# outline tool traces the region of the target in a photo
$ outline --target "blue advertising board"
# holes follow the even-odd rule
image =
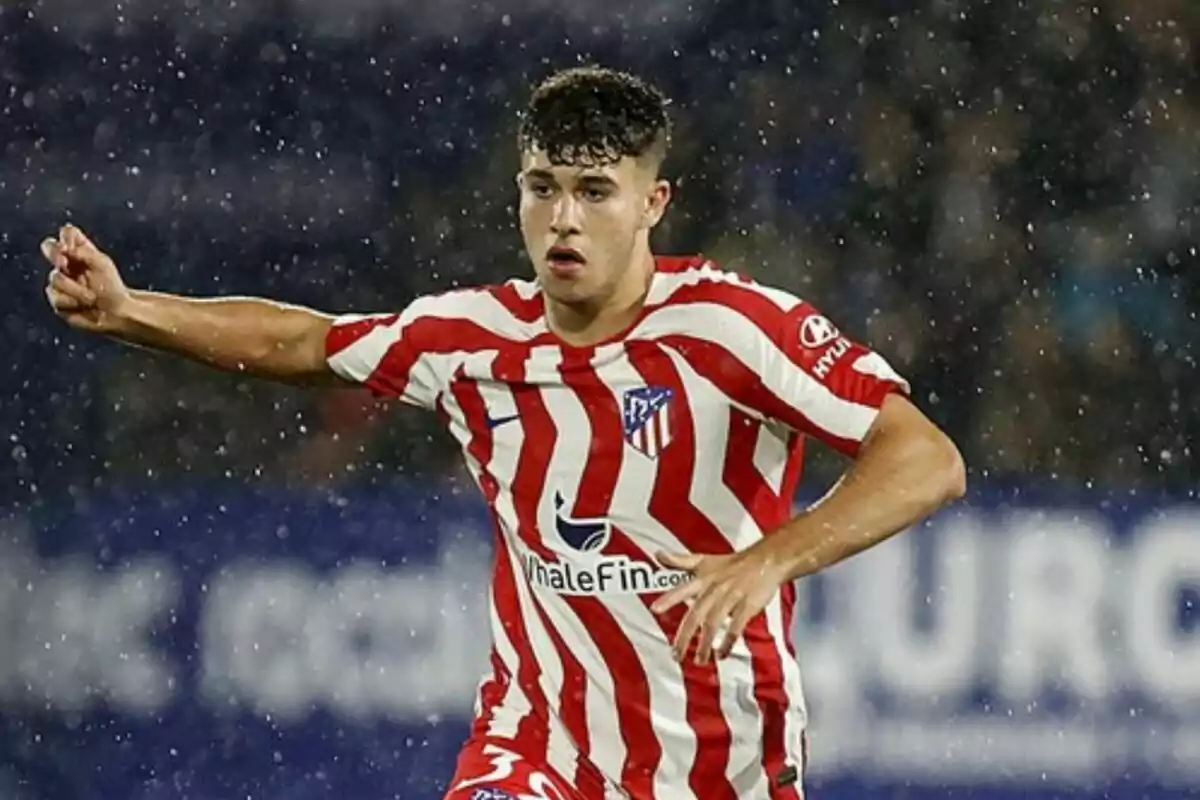
[[[38,517],[12,515],[0,527],[0,799],[116,798],[131,800],[438,799],[464,733],[489,644],[484,600],[491,559],[488,523],[475,494],[414,489],[367,496],[264,495],[240,490],[112,496]],[[809,795],[818,798],[1169,798],[1200,794],[1200,506],[1159,504],[1117,509],[1097,503],[1024,505],[972,502],[802,585],[795,638],[813,719]]]

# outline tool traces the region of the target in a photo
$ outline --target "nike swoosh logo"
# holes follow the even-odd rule
[[[517,420],[521,416],[517,414],[501,417],[492,417],[489,413],[485,417],[486,426],[490,430],[494,429],[503,425]]]

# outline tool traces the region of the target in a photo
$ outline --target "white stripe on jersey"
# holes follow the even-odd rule
[[[551,767],[570,780],[575,776],[577,747],[561,722],[561,691],[564,681],[564,666],[541,617],[534,605],[535,600],[529,588],[519,556],[525,549],[517,536],[517,515],[510,492],[501,492],[497,499],[495,511],[500,518],[503,535],[507,538],[509,559],[517,589],[517,595],[522,617],[541,670],[541,683],[550,712],[547,758]],[[481,383],[476,384],[489,417],[500,418],[516,414],[516,403],[508,386],[497,382]],[[519,449],[493,446],[488,472],[505,484],[510,485],[516,473]],[[543,596],[535,598],[551,621],[554,617]],[[519,427],[522,422],[518,419],[506,424]],[[543,654],[544,650],[552,654],[548,661]],[[493,436],[500,435],[500,429],[494,429]],[[578,659],[578,654],[573,648],[572,653]]]
[[[729,352],[750,370],[758,375],[768,389],[785,403],[801,412],[813,425],[835,437],[852,441],[862,441],[876,417],[878,410],[840,397],[794,362],[752,321],[730,307],[717,303],[704,302],[663,307],[648,315],[630,334],[631,339],[654,339],[660,336],[686,335],[709,342]],[[763,371],[764,362],[781,366],[778,371]],[[746,412],[761,420],[761,412],[746,407]]]
[[[507,281],[505,285],[513,287],[518,295],[523,300],[530,300],[536,297],[540,290],[540,287],[536,280],[528,280],[515,278]]]
[[[577,749],[566,732],[561,722],[561,698],[560,691],[563,684],[563,664],[536,608],[514,547],[510,546],[507,550],[509,560],[514,576],[521,615],[533,649],[536,663],[540,668],[539,683],[546,698],[549,712],[547,750],[546,757],[549,765],[562,775],[572,779],[575,773]]]
[[[783,619],[781,595],[777,594],[776,599],[767,605],[765,612],[768,629],[775,644],[782,667],[783,684],[787,692],[789,704],[785,719],[784,744],[787,761],[799,769],[803,766],[803,734],[808,722],[808,715],[799,665],[786,646],[791,637],[791,631],[785,630]]]
[[[364,382],[373,374],[390,347],[398,341],[403,329],[412,318],[402,314],[391,324],[378,326],[343,349],[329,356],[328,363],[335,373],[348,380],[360,383]],[[382,314],[347,314],[336,318],[333,325],[351,324],[372,319],[382,319],[392,315]]]
[[[711,262],[705,262],[702,266],[675,273],[656,273],[647,300],[647,305],[657,305],[668,301],[673,293],[682,288],[707,283],[730,284],[752,291],[775,304],[779,308],[786,312],[799,305],[801,301],[794,296],[784,291],[749,281],[733,273],[719,269]]]
[[[482,494],[483,488],[480,469],[487,467],[489,472],[493,470],[487,465],[477,464],[474,458],[468,450],[473,434],[467,423],[465,410],[454,399],[446,398],[441,407],[447,418],[447,429],[450,433],[459,443],[464,464]],[[481,393],[485,390],[485,384],[476,384]],[[489,355],[493,359],[499,354],[494,352]],[[499,511],[496,507],[493,510],[499,518]]]
[[[507,669],[510,679],[502,699],[494,710],[488,726],[488,735],[511,739],[516,737],[520,721],[532,710],[532,705],[519,686],[517,676],[519,658],[501,623],[495,606],[494,593],[489,591],[489,614],[494,646],[500,659]]]
[[[591,634],[563,599],[549,590],[539,591],[549,614],[552,607],[551,622],[559,625],[559,632],[569,644],[587,674],[589,685],[586,694],[586,712],[590,738],[591,760],[608,779],[619,782],[627,753],[616,708],[620,702],[608,668]],[[562,491],[565,511],[574,508],[586,461],[565,447],[555,447],[546,471],[548,484],[543,488],[544,497],[552,497],[555,492]],[[557,430],[590,431],[590,424],[575,394],[561,385],[540,393],[542,402]],[[556,349],[545,351],[530,357],[538,362],[536,370],[540,375],[556,368],[562,356]],[[542,503],[549,518],[539,521],[539,527],[548,533],[554,530],[553,505]],[[604,605],[613,608],[609,598],[605,598]]]
[[[743,798],[763,797],[762,784],[769,779],[762,765],[763,715],[755,696],[755,676],[750,650],[743,639],[738,639],[727,658],[717,661],[720,684],[721,707],[732,735],[726,775]],[[694,480],[689,490],[689,499],[701,514],[718,528],[734,550],[740,551],[762,539],[763,534],[750,513],[722,480],[702,483]],[[703,413],[707,430],[697,432],[695,439],[695,460],[697,465],[725,464],[729,433],[729,414],[727,408],[704,408]],[[676,353],[670,352],[670,356],[680,376],[688,399],[723,395]],[[778,613],[779,597],[777,593],[769,604]],[[785,684],[785,690],[790,692],[793,684]]]
[[[335,373],[350,381],[363,383],[373,374],[391,347],[401,340],[406,328],[416,322],[428,319],[471,322],[499,336],[515,341],[526,341],[547,330],[544,321],[526,323],[514,316],[491,292],[480,290],[460,290],[439,295],[423,296],[414,300],[392,324],[375,328],[363,337],[328,357],[327,362]],[[430,408],[439,392],[450,380],[459,364],[476,350],[451,350],[443,353],[425,352],[414,362],[406,379],[406,389],[401,399],[407,403]],[[381,314],[345,314],[335,317],[333,324],[338,326],[371,319],[382,319],[393,315]]]
[[[453,301],[449,306],[448,312],[459,318],[471,321],[492,332],[516,341],[527,341],[546,331],[545,321],[525,322],[512,314],[490,291],[464,290],[450,294]]]
[[[549,714],[547,751],[546,755],[549,765],[565,776],[574,776],[576,748],[561,723],[560,690],[563,684],[563,665],[529,593],[522,567],[516,554],[517,544],[502,516],[501,528],[509,543],[507,550],[516,588],[518,606],[539,670],[539,684],[546,699]],[[518,665],[517,656],[496,613],[493,601],[491,622],[494,637],[507,645],[501,652],[513,678],[502,706],[504,711],[488,730],[495,728],[499,735],[513,736],[520,721],[532,708],[517,683]],[[515,412],[515,403],[507,386],[494,383],[478,383],[477,387],[491,417],[501,417]],[[485,467],[491,475],[515,473],[515,451],[493,447],[492,457]],[[495,353],[484,353],[474,368],[483,369],[494,363]],[[453,403],[452,420],[463,418],[462,409]],[[477,483],[481,483],[481,477],[472,464],[472,471]],[[469,437],[465,424],[460,422],[457,427]],[[511,521],[517,519],[510,503]],[[506,492],[498,500],[511,498]]]
[[[674,661],[660,625],[637,594],[572,599],[528,580],[527,548],[518,536],[518,511],[536,513],[537,534],[552,548],[582,562],[591,556],[560,540],[555,524],[554,493],[560,489],[574,512],[582,474],[596,453],[586,448],[590,423],[586,409],[558,371],[563,352],[556,344],[533,348],[525,365],[525,382],[516,398],[506,381],[494,379],[497,357],[508,359],[547,329],[544,318],[523,322],[537,313],[537,281],[514,280],[496,291],[463,290],[417,300],[391,325],[380,325],[352,343],[336,338],[330,366],[350,378],[362,380],[394,349],[387,365],[419,355],[409,375],[389,375],[384,388],[406,379],[405,401],[432,404],[456,374],[464,380],[439,398],[453,434],[467,449],[483,421],[472,403],[470,425],[458,401],[478,394],[486,408],[493,445],[485,465],[466,453],[469,470],[478,483],[485,468],[499,487],[494,508],[516,585],[511,610],[525,628],[549,714],[548,758],[568,779],[576,775],[575,750],[562,722],[563,706],[577,712],[577,701],[562,696],[565,677],[583,670],[590,762],[609,779],[619,779],[628,759],[639,756],[650,732],[643,723],[632,733],[622,731],[616,687],[634,689],[648,702],[662,756],[655,774],[643,778],[658,800],[690,795],[689,773],[701,774],[716,787],[722,780],[713,768],[717,737],[698,741],[689,719],[684,667]],[[665,517],[674,532],[648,514],[654,489],[669,487],[739,551],[763,534],[738,497],[754,472],[777,493],[788,471],[790,427],[736,401],[695,371],[680,351],[659,344],[683,383],[684,400],[693,406],[696,440],[694,480],[657,478],[683,431],[651,424],[643,429],[645,451],[664,455],[652,460],[619,439],[624,455],[603,447],[612,487],[610,520],[646,552],[700,550],[704,542]],[[781,401],[816,428],[839,440],[860,441],[877,416],[877,410],[841,397],[787,356],[791,342],[778,343],[746,314],[760,312],[776,321],[802,304],[798,298],[707,265],[653,276],[645,318],[622,341],[596,348],[595,375],[621,406],[623,390],[648,383],[625,355],[630,340],[695,337],[741,361]],[[766,608],[766,629],[774,642],[755,643],[754,661],[744,641],[737,642],[732,656],[715,664],[720,683],[693,696],[718,707],[731,734],[726,776],[742,800],[766,796],[768,778],[763,768],[763,713],[756,696],[754,665],[773,671],[778,657],[783,684],[767,687],[775,696],[782,689],[791,698],[782,731],[786,759],[800,766],[800,734],[806,718],[797,665],[789,653],[779,593]],[[518,723],[543,700],[538,693],[526,697],[517,678],[525,645],[504,629],[493,600],[489,608],[497,656],[513,676],[490,725],[497,735],[516,734]],[[730,404],[760,421],[755,442],[737,440],[738,463],[727,464]],[[526,391],[537,392],[556,427],[569,438],[548,449],[540,419],[517,415],[526,405]],[[539,459],[550,448],[549,464],[521,462],[520,472],[548,470],[544,486],[526,482],[518,499],[511,494],[520,459]],[[420,335],[400,344],[403,326],[425,319]],[[736,492],[725,484],[725,468],[737,470]],[[343,316],[341,322],[393,315]],[[847,390],[874,397],[856,382]],[[772,760],[778,757],[778,740],[769,742]],[[507,310],[519,298],[516,314]]]
[[[347,380],[357,383],[366,383],[375,372],[392,347],[400,341],[406,328],[420,316],[422,308],[428,309],[428,297],[414,302],[399,318],[389,325],[381,325],[327,358],[327,363],[334,373]],[[462,358],[462,352],[435,353],[425,353],[413,363],[405,377],[404,388],[400,398],[405,403],[424,408],[432,407],[438,394],[449,380],[456,365]],[[375,315],[344,315],[335,319],[334,324],[341,325],[369,319],[383,318],[392,315],[379,314]]]
[[[785,746],[789,760],[802,769],[803,765],[803,752],[802,737],[808,721],[808,716],[801,672],[798,664],[789,652],[785,642],[791,641],[792,631],[784,629],[782,603],[773,603],[767,607],[767,621],[768,629],[776,643],[783,670],[784,685],[795,690],[789,692],[791,703],[785,721]],[[788,460],[787,437],[775,429],[775,424],[767,422],[761,426],[754,453],[754,466],[767,480],[769,485],[777,491],[781,488]],[[790,507],[788,517],[793,516]]]
[[[753,517],[724,481],[718,468],[713,482],[693,481],[689,488],[689,499],[724,537],[734,550],[744,549],[762,538],[763,534]],[[703,419],[704,429],[696,431],[694,456],[698,470],[712,470],[711,465],[724,465],[726,460],[730,421],[729,408],[726,404],[706,403],[698,412]],[[681,379],[689,403],[700,398],[727,398],[722,391],[694,370],[686,359],[673,350],[666,350]]]
[[[622,619],[632,623],[621,628],[631,639],[636,638],[635,648],[642,657],[650,690],[651,712],[658,737],[663,746],[662,759],[654,778],[655,796],[664,799],[674,797],[680,787],[688,785],[688,777],[696,755],[696,736],[687,720],[687,699],[682,666],[672,656],[671,645],[660,625],[638,595],[621,597]],[[689,549],[646,511],[650,506],[658,471],[657,463],[627,449],[613,493],[610,521],[629,535],[653,558],[655,550],[682,553]],[[606,349],[595,354],[593,361],[599,381],[612,392],[618,409],[622,404],[623,387],[636,386],[644,382],[640,374],[624,356],[614,359],[612,350]],[[636,518],[621,514],[621,508],[639,511]]]
[[[526,341],[546,330],[544,321],[525,323],[515,316],[491,292],[483,289],[461,289],[437,295],[424,296],[413,301],[405,311],[405,316],[415,318],[432,317],[441,319],[470,321],[491,332],[516,341]]]
[[[753,454],[753,466],[764,478],[769,486],[778,493],[781,490],[790,455],[788,431],[783,424],[772,420],[765,420],[759,429],[758,436]]]

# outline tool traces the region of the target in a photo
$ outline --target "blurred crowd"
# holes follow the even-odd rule
[[[13,284],[1,306],[10,359],[2,373],[6,503],[27,503],[103,485],[246,481],[328,489],[419,478],[459,482],[456,449],[431,416],[378,403],[356,391],[315,392],[268,386],[80,336],[53,319],[42,302],[37,240],[69,217],[117,257],[132,285],[200,295],[261,294],[332,310],[394,310],[421,293],[527,273],[513,214],[514,116],[530,83],[554,68],[591,60],[642,71],[673,96],[679,131],[667,174],[678,183],[676,203],[654,242],[662,252],[697,252],[812,300],[852,335],[868,340],[912,380],[918,401],[963,447],[975,482],[1085,489],[1189,491],[1200,476],[1189,447],[1200,426],[1193,345],[1200,299],[1197,193],[1200,188],[1200,7],[1190,0],[1039,0],[1010,4],[963,0],[629,4],[590,4],[573,16],[532,0],[518,13],[479,17],[451,2],[447,18],[419,25],[396,4],[355,2],[343,12],[353,31],[319,26],[287,2],[240,6],[235,19],[164,1],[155,13],[78,17],[72,3],[15,1],[0,11],[0,171],[0,253]],[[839,463],[819,455],[812,468],[827,479]]]

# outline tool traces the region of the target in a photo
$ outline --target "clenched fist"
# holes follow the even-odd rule
[[[41,242],[41,252],[53,268],[49,275],[45,293],[55,313],[74,328],[91,332],[112,333],[117,330],[121,310],[131,297],[112,259],[93,244],[83,232],[73,225],[65,225],[60,230],[57,238],[49,237]]]

